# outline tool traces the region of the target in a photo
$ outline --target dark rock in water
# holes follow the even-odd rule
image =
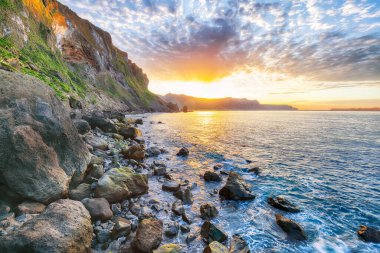
[[[165,235],[169,237],[173,237],[177,235],[179,231],[179,226],[178,222],[174,221],[170,221],[167,225],[166,223],[165,234]]]
[[[98,128],[104,132],[109,133],[117,133],[117,129],[116,127],[110,120],[106,119],[102,116],[94,114],[95,115],[86,115],[82,117],[85,120],[89,123],[92,129]]]
[[[126,139],[136,139],[138,137],[142,136],[142,135],[141,131],[137,128],[133,127],[123,127],[119,129],[118,133],[124,137]]]
[[[184,209],[182,203],[182,201],[180,200],[176,200],[172,205],[172,209],[173,213],[179,216],[180,216],[184,213]]]
[[[220,171],[220,174],[223,175],[229,175],[229,173],[225,171]]]
[[[187,187],[185,190],[181,189],[177,191],[173,194],[174,196],[183,201],[183,204],[187,205],[191,205],[193,201],[192,200],[192,195],[190,187]]]
[[[92,236],[92,226],[89,212],[86,209],[81,202],[65,199],[61,199],[49,205],[42,214],[25,223],[18,229],[12,233],[1,237],[0,242],[0,248],[2,253],[25,252],[86,252],[90,251]]]
[[[135,173],[132,168],[124,167],[122,168],[114,168],[106,172],[99,180],[96,187],[95,192],[95,197],[104,197],[111,203],[119,202],[130,198],[139,196],[147,193],[149,188],[147,175],[139,174]]]
[[[246,242],[241,236],[237,235],[233,235],[231,242],[230,248],[229,252],[232,253],[250,253],[250,250]]]
[[[182,233],[189,233],[190,231],[190,227],[187,225],[181,225],[180,228]]]
[[[126,149],[122,149],[120,153],[127,159],[132,159],[138,161],[142,161],[145,157],[145,153],[144,146],[142,145],[134,145]]]
[[[204,175],[204,180],[207,181],[222,181],[222,178],[216,173],[212,171],[206,171]]]
[[[185,157],[189,155],[189,150],[186,148],[184,147],[180,149],[176,155],[179,156]]]
[[[201,235],[204,240],[208,243],[209,243],[213,241],[217,241],[221,243],[227,241],[228,237],[226,233],[217,227],[209,221],[205,221],[202,226],[201,229]]]
[[[69,104],[72,109],[81,109],[83,108],[82,105],[81,101],[80,101],[75,98],[71,96],[69,98]]]
[[[159,148],[155,147],[149,147],[151,148],[147,148],[146,151],[148,157],[156,157],[160,155],[161,154],[161,150]]]
[[[155,250],[153,250],[153,253],[184,253],[184,251],[182,249],[181,245],[175,244],[164,244],[166,245],[162,245],[162,246]]]
[[[135,124],[143,125],[141,124],[143,124],[143,120],[140,118],[135,120]]]
[[[111,237],[115,239],[122,236],[127,236],[130,234],[132,227],[132,223],[131,221],[121,217],[118,217],[114,220],[115,224],[113,227],[111,235],[113,236]]]
[[[21,198],[43,203],[48,203],[67,196],[69,183],[76,186],[83,178],[90,157],[87,147],[80,137],[72,122],[69,113],[61,101],[57,99],[53,90],[37,79],[31,76],[8,72],[0,70],[0,85],[1,89],[0,102],[0,173],[1,183],[9,187],[10,192],[17,193]]]
[[[74,120],[73,122],[75,126],[78,131],[78,133],[83,135],[87,133],[91,130],[91,128],[88,122],[84,120]]]
[[[157,249],[161,243],[162,239],[163,231],[163,225],[162,221],[155,219],[145,219],[141,221],[141,222],[138,226],[136,233],[136,235],[132,243],[133,248],[139,252],[148,253],[152,252],[152,250]]]
[[[93,221],[97,221],[98,220],[102,221],[106,221],[112,218],[113,214],[112,210],[110,208],[109,202],[104,198],[95,198],[93,199],[87,198],[82,200],[83,205],[84,205],[89,212]]]
[[[281,227],[283,231],[287,233],[290,239],[297,240],[305,240],[308,238],[307,237],[304,231],[300,225],[294,221],[287,218],[279,214],[277,214],[275,215],[276,219],[276,223]]]
[[[28,214],[39,214],[43,212],[45,210],[46,206],[44,204],[36,202],[25,201],[17,206],[16,213],[17,215]]]
[[[151,169],[153,169],[154,175],[158,176],[162,176],[166,174],[167,172],[167,168],[165,164],[164,163],[156,162],[156,161],[151,165]]]
[[[70,190],[69,197],[71,199],[81,201],[82,199],[89,198],[91,197],[91,193],[92,193],[91,189],[91,185],[86,183],[82,183],[74,189],[72,190]]]
[[[268,204],[276,208],[284,211],[296,213],[296,212],[300,212],[300,208],[297,206],[293,204],[285,198],[281,196],[279,196],[274,198],[270,197],[268,199]]]
[[[203,253],[229,253],[227,247],[220,243],[216,241],[212,241],[204,250]]]
[[[223,165],[221,164],[217,164],[213,166],[214,171],[215,170],[219,170],[223,168]]]
[[[360,238],[366,242],[379,243],[380,243],[380,230],[378,230],[374,228],[366,226],[360,226],[360,228],[357,233],[358,233],[359,238]]]
[[[225,198],[227,200],[247,200],[254,199],[255,195],[251,192],[249,184],[245,182],[245,181],[240,175],[235,172],[230,172],[230,173],[225,186],[219,191],[219,194]]]
[[[186,222],[188,224],[192,224],[192,223],[194,219],[194,215],[191,213],[187,212],[184,210],[182,214],[182,220]]]
[[[250,164],[254,161],[247,159],[246,159],[246,161],[249,165]]]
[[[178,182],[172,181],[168,180],[170,181],[166,181],[162,186],[162,190],[171,192],[175,192],[179,190],[180,188],[180,184],[176,183]]]
[[[258,167],[254,167],[249,169],[248,170],[249,173],[253,173],[257,175],[259,175],[261,173],[261,169]]]
[[[214,204],[209,203],[205,203],[200,206],[200,210],[201,218],[204,219],[212,219],[218,216],[218,211]]]

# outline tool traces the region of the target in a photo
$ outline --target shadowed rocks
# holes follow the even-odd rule
[[[254,199],[255,195],[251,192],[249,184],[245,182],[245,181],[240,175],[235,172],[230,172],[226,183],[224,187],[219,191],[219,195],[223,197],[227,200],[247,200]]]
[[[299,224],[294,221],[287,218],[279,214],[275,214],[276,222],[287,235],[288,235],[289,239],[302,241],[307,239],[307,237],[303,229]]]

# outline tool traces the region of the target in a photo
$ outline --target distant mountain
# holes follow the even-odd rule
[[[288,105],[281,105],[261,104],[256,100],[252,100],[237,98],[229,98],[231,97],[223,98],[211,99],[203,98],[199,98],[190,96],[174,94],[169,93],[162,97],[162,99],[169,103],[177,104],[179,108],[184,108],[182,107],[187,106],[189,110],[296,110],[298,109]]]

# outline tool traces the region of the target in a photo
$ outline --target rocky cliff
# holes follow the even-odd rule
[[[64,100],[71,96],[81,100],[88,109],[115,110],[165,111],[169,109],[163,101],[148,90],[149,79],[138,66],[130,60],[127,53],[120,50],[113,45],[110,34],[81,18],[68,8],[55,0],[1,0],[0,5],[0,68],[10,71],[19,72],[37,77],[55,90],[57,96]]]

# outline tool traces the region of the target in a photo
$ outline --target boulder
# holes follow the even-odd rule
[[[130,198],[139,196],[148,192],[148,180],[147,175],[139,174],[135,173],[131,168],[125,167],[120,168],[115,168],[111,169],[104,174],[98,181],[95,191],[95,197],[104,197],[111,203],[119,202]]]
[[[289,238],[295,240],[305,240],[308,238],[307,237],[303,229],[299,224],[294,221],[287,218],[279,214],[277,214],[275,215],[276,219],[276,223],[281,227],[284,232],[288,234]]]
[[[165,182],[162,186],[162,190],[171,192],[175,192],[179,190],[180,188],[180,184],[178,184],[178,183],[174,181],[169,180]]]
[[[179,156],[185,157],[189,155],[189,150],[186,148],[184,147],[180,149],[176,155]]]
[[[120,153],[127,159],[132,159],[138,161],[142,161],[145,157],[145,150],[143,145],[134,145],[128,148],[123,148]]]
[[[132,223],[131,221],[121,217],[117,217],[114,222],[115,222],[115,225],[113,226],[112,233],[112,237],[115,239],[122,236],[127,236],[130,234],[132,227]]]
[[[134,139],[138,137],[142,136],[142,135],[141,131],[137,128],[133,127],[123,127],[119,129],[118,133],[124,137],[126,139]]]
[[[86,143],[87,143],[95,149],[104,150],[108,150],[108,145],[107,141],[106,141],[100,137],[95,136],[91,135],[87,135],[85,138]]]
[[[20,228],[9,234],[1,237],[0,244],[1,253],[28,252],[57,252],[61,253],[72,252],[90,252],[92,236],[92,227],[90,215],[81,202],[65,199],[61,199],[49,205],[42,214],[24,223]]]
[[[201,218],[204,219],[208,219],[206,220],[212,219],[218,216],[218,211],[214,204],[209,203],[205,203],[200,206],[200,210]]]
[[[106,221],[112,218],[113,214],[112,210],[110,208],[109,202],[104,198],[96,198],[92,199],[88,198],[86,198],[82,200],[83,204],[89,212],[93,221],[98,221],[98,220],[102,221]]]
[[[161,150],[159,148],[155,147],[148,147],[150,148],[146,149],[147,156],[150,157],[156,157],[160,155],[161,154]]]
[[[47,206],[41,203],[28,201],[24,201],[24,202],[18,205],[16,210],[16,214],[18,215],[25,214],[39,214],[43,212],[45,209],[46,207]]]
[[[255,195],[251,192],[249,184],[245,182],[245,181],[240,175],[235,172],[230,172],[226,184],[219,192],[219,194],[225,198],[227,200],[247,200],[254,199]]]
[[[207,181],[214,181],[218,182],[223,180],[222,179],[220,175],[212,171],[206,171],[204,174],[204,180]]]
[[[163,230],[163,225],[162,221],[155,219],[143,219],[138,226],[135,237],[132,243],[132,247],[139,252],[145,253],[149,253],[153,250],[158,248],[162,240]]]
[[[104,132],[109,133],[117,133],[117,129],[115,125],[109,120],[104,118],[103,116],[94,114],[95,115],[87,115],[83,116],[83,119],[87,121],[90,125],[92,129],[98,128]]]
[[[68,112],[62,102],[57,99],[53,90],[39,80],[33,77],[16,73],[7,72],[0,70],[0,138],[1,142],[0,149],[0,172],[1,184],[7,186],[11,192],[15,193],[23,198],[46,204],[67,196],[69,181],[73,185],[78,184],[83,178],[89,159],[89,153],[87,147],[78,134]]]
[[[366,242],[379,243],[380,243],[380,230],[378,230],[374,228],[366,226],[360,226],[360,228],[357,233],[358,233],[359,238]]]
[[[78,132],[78,133],[83,135],[87,133],[91,130],[91,128],[88,122],[84,120],[74,120],[73,122]]]
[[[232,253],[250,253],[250,250],[246,242],[241,236],[237,235],[233,235],[232,238],[230,247],[229,252]]]
[[[157,249],[152,251],[154,252],[152,253],[180,253],[185,252],[182,249],[181,245],[175,244],[166,244],[164,245],[163,245]]]
[[[220,243],[216,241],[212,241],[204,250],[203,253],[229,253],[227,247]]]
[[[202,226],[201,228],[201,232],[200,232],[202,237],[206,242],[210,243],[213,241],[217,241],[221,243],[227,241],[228,237],[226,233],[217,227],[212,223],[209,221],[205,221]]]
[[[71,199],[80,201],[81,200],[86,198],[90,198],[91,196],[92,191],[91,190],[91,185],[86,183],[82,183],[74,189],[72,190],[70,190],[69,197]]]
[[[297,206],[293,204],[285,198],[281,196],[277,196],[279,197],[269,197],[268,200],[268,204],[269,204],[274,207],[281,210],[294,213],[299,212],[300,212],[300,208]]]

